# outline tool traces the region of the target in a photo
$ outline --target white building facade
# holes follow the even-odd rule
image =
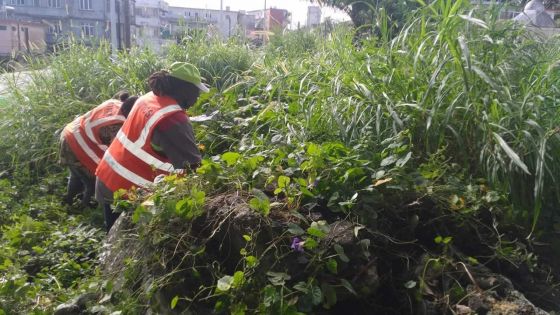
[[[308,6],[307,15],[306,26],[309,27],[316,27],[320,25],[321,21],[321,8],[318,6]]]
[[[136,25],[135,40],[136,44],[142,47],[150,47],[157,51],[165,44],[165,40],[162,36],[166,26],[165,19],[168,10],[168,6],[166,2],[162,0],[136,0],[135,13]]]
[[[239,32],[241,19],[239,12],[231,11],[227,8],[224,10],[214,10],[193,8],[177,7],[169,7],[168,14],[166,20],[170,28],[172,34],[177,34],[185,31],[186,30],[199,29],[220,34],[223,38],[227,38],[238,33]]]

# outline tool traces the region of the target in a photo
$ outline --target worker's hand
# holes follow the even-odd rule
[[[166,175],[162,174],[157,176],[156,176],[153,182],[154,184],[158,184],[164,181]]]

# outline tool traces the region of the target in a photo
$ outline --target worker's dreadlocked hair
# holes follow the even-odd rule
[[[120,109],[120,113],[125,117],[129,117],[128,116],[134,105],[136,101],[139,97],[137,96],[131,96],[126,99],[123,102]]]
[[[177,91],[182,91],[189,95],[199,95],[199,88],[193,84],[189,82],[184,81],[174,77],[170,76],[168,72],[164,70],[162,70],[152,74],[148,79],[148,84],[153,93],[158,96],[167,96],[174,97],[177,93]]]
[[[111,98],[120,100],[122,102],[126,101],[129,97],[130,96],[129,92],[125,90],[122,90],[118,92]]]
[[[125,90],[122,90],[118,92],[111,98],[120,100],[122,103],[120,110],[121,115],[127,117],[136,101],[139,97],[137,96],[130,96],[129,92]]]

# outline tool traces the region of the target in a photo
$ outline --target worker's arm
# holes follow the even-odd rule
[[[160,151],[168,158],[175,169],[196,168],[200,163],[201,159],[201,155],[196,144],[193,129],[191,124],[187,117],[184,113],[179,112],[166,118],[159,122],[154,131],[152,139],[152,144],[156,151]]]

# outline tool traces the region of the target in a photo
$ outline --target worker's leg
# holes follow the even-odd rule
[[[117,219],[120,213],[116,213],[112,211],[112,207],[111,206],[113,202],[113,192],[101,181],[97,177],[95,185],[95,196],[97,201],[99,205],[103,207],[105,222],[107,231],[108,233],[114,223]]]
[[[82,197],[81,204],[84,207],[89,207],[90,205],[91,200],[94,195],[95,191],[95,177],[89,173],[90,172],[86,169],[83,168],[79,170],[80,176],[80,178],[83,184],[84,188],[84,192]]]
[[[102,206],[104,207],[104,211],[105,221],[107,232],[109,232],[111,228],[120,215],[120,213],[113,212],[111,205],[112,204],[106,203]]]
[[[84,187],[84,186],[78,172],[75,167],[70,166],[69,169],[69,177],[67,187],[67,193],[63,200],[63,203],[65,203],[69,205],[73,204],[73,202],[76,196],[83,191]]]

